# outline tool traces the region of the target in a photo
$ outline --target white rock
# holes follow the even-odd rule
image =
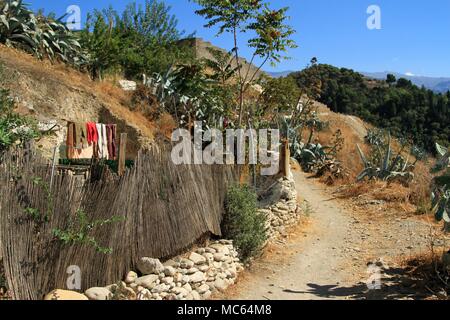
[[[188,275],[184,275],[182,278],[182,284],[185,284],[190,282],[190,277]]]
[[[205,248],[205,252],[208,253],[209,253],[213,254],[217,252],[214,248],[208,247],[209,248]]]
[[[174,268],[170,266],[166,266],[164,270],[164,274],[169,277],[173,277],[174,276],[176,272],[175,268]]]
[[[157,284],[157,279],[158,281],[159,277],[158,275],[148,275],[136,279],[135,282],[136,285],[141,286],[145,288],[150,289],[156,284]]]
[[[204,248],[200,248],[196,250],[196,254],[197,253],[201,255],[205,253],[206,252]]]
[[[174,281],[177,283],[181,283],[183,280],[183,275],[180,273],[176,273],[174,276]]]
[[[189,292],[191,292],[193,290],[190,284],[188,283],[187,283],[183,286],[182,287]]]
[[[84,295],[74,291],[62,290],[53,290],[53,291],[46,295],[44,299],[45,300],[65,300],[69,301],[82,300],[90,300]]]
[[[155,286],[151,291],[152,293],[156,293],[161,294],[162,297],[163,295],[163,294],[168,291],[169,291],[170,287],[169,287],[164,284],[162,284]]]
[[[175,287],[177,288],[172,289],[172,292],[177,295],[182,295],[180,296],[185,297],[187,296],[189,292],[185,289],[181,287],[182,288]]]
[[[190,293],[186,296],[186,300],[187,300],[189,301],[194,300],[194,298],[192,292]]]
[[[187,270],[186,274],[189,275],[195,274],[195,273],[199,271],[197,268],[191,268]]]
[[[185,269],[189,269],[195,266],[194,262],[188,259],[182,259],[180,265],[181,268]]]
[[[138,277],[137,273],[133,271],[130,271],[127,275],[125,279],[125,283],[127,284],[131,284],[131,283],[135,282]]]
[[[172,260],[169,260],[163,263],[165,264],[162,264],[166,267],[170,267],[177,268],[179,267],[179,262],[176,261],[171,259]]]
[[[205,277],[204,273],[199,271],[194,274],[190,276],[190,282],[193,283],[199,283],[203,281],[205,281]]]
[[[199,265],[206,263],[206,258],[201,255],[197,253],[194,252],[190,254],[189,258],[194,264]]]
[[[221,262],[225,260],[225,257],[223,253],[218,253],[214,254],[214,260],[217,262]]]
[[[119,84],[123,90],[128,91],[135,91],[137,87],[137,86],[136,82],[127,80],[119,80]]]
[[[225,291],[228,286],[227,282],[220,278],[218,280],[217,278],[215,282],[214,283],[214,287],[218,290],[222,292]]]
[[[153,296],[149,290],[147,289],[143,289],[145,290],[140,291],[137,296],[137,300],[150,300],[154,297]]]
[[[202,295],[202,298],[205,300],[207,300],[211,297],[212,293],[211,291],[208,291]]]
[[[199,267],[199,270],[202,272],[206,272],[211,268],[207,265],[203,265]]]
[[[211,245],[210,244],[210,248],[211,248],[215,249],[217,253],[224,253],[224,252],[226,249],[227,251],[226,246],[223,245],[218,243],[216,243]]]
[[[203,294],[210,290],[210,288],[207,284],[203,284],[205,285],[202,285],[198,288],[196,290],[198,293],[202,295]]]
[[[208,262],[210,262],[214,261],[214,254],[212,253],[207,253],[203,254],[203,255]]]
[[[112,294],[108,289],[100,287],[96,287],[86,290],[85,294],[89,299],[90,300],[109,300],[112,298]]]
[[[193,300],[201,300],[201,298],[200,294],[196,291],[195,290],[191,292],[191,294],[193,298]]]
[[[155,293],[153,293],[152,296],[153,299],[158,300],[158,298],[161,298],[159,294]]]
[[[156,259],[144,257],[138,261],[137,266],[138,270],[144,275],[157,274],[164,272],[164,267],[160,261],[159,259]]]
[[[162,283],[163,283],[167,285],[168,285],[174,284],[174,280],[173,277],[167,277],[162,279]]]

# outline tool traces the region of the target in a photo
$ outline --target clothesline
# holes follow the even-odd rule
[[[95,158],[99,159],[116,160],[117,156],[116,129],[116,124],[105,124],[90,122],[85,123],[75,122],[68,122],[67,147],[67,159],[88,159]]]

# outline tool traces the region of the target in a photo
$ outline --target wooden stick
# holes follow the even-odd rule
[[[289,177],[290,173],[290,152],[289,143],[288,141],[284,141],[284,147],[283,151],[284,157],[284,172],[283,172],[285,177]]]
[[[119,176],[121,176],[125,173],[126,155],[127,134],[128,133],[121,133],[120,138],[119,154],[118,165],[118,172]]]
[[[68,125],[67,139],[66,146],[67,159],[72,159],[74,154],[74,126],[73,124],[69,122]]]
[[[56,153],[59,146],[55,146],[53,151],[52,166],[51,174],[50,187],[50,192],[52,191],[52,187],[53,183],[55,170],[56,160]]]

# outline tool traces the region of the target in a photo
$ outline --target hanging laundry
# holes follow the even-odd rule
[[[107,126],[106,124],[107,136],[107,140],[108,155],[110,160],[116,160],[117,156],[116,134],[116,125],[114,124],[108,124]]]
[[[89,145],[91,145],[98,142],[98,133],[97,129],[96,124],[92,122],[88,122],[86,125],[87,129],[87,141]]]
[[[67,154],[66,155],[68,159],[72,159],[74,155],[75,137],[75,124],[72,122],[68,122],[67,133],[66,146],[66,150]]]
[[[102,128],[102,124],[97,123],[96,126],[96,127],[98,134],[98,140],[97,147],[98,157],[99,159],[103,159],[104,158],[103,149],[103,141]]]
[[[94,145],[90,145],[85,148],[79,149],[75,149],[72,159],[92,159],[94,155]]]
[[[75,122],[75,148],[80,149],[87,148],[88,144],[87,137],[87,130],[86,125],[85,123]]]
[[[68,122],[67,141],[66,139],[67,147],[67,157],[70,159],[89,159],[94,157],[100,159],[117,160],[117,151],[116,134],[117,126],[114,124],[107,124],[109,125],[91,122],[84,123],[72,122]]]
[[[106,126],[105,124],[101,124],[101,130],[102,140],[102,144],[98,147],[102,149],[101,153],[102,153],[104,159],[109,159],[108,154],[108,139],[107,135]]]

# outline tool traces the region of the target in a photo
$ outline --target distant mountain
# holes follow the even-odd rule
[[[423,86],[429,89],[439,93],[444,93],[450,90],[450,78],[438,77],[414,76],[392,72],[377,72],[373,73],[367,72],[361,72],[364,76],[376,79],[385,80],[388,74],[393,74],[397,79],[404,78],[409,80],[419,87]]]
[[[285,77],[294,72],[295,71],[285,71],[281,72],[265,72],[269,75],[274,78],[278,78]]]

